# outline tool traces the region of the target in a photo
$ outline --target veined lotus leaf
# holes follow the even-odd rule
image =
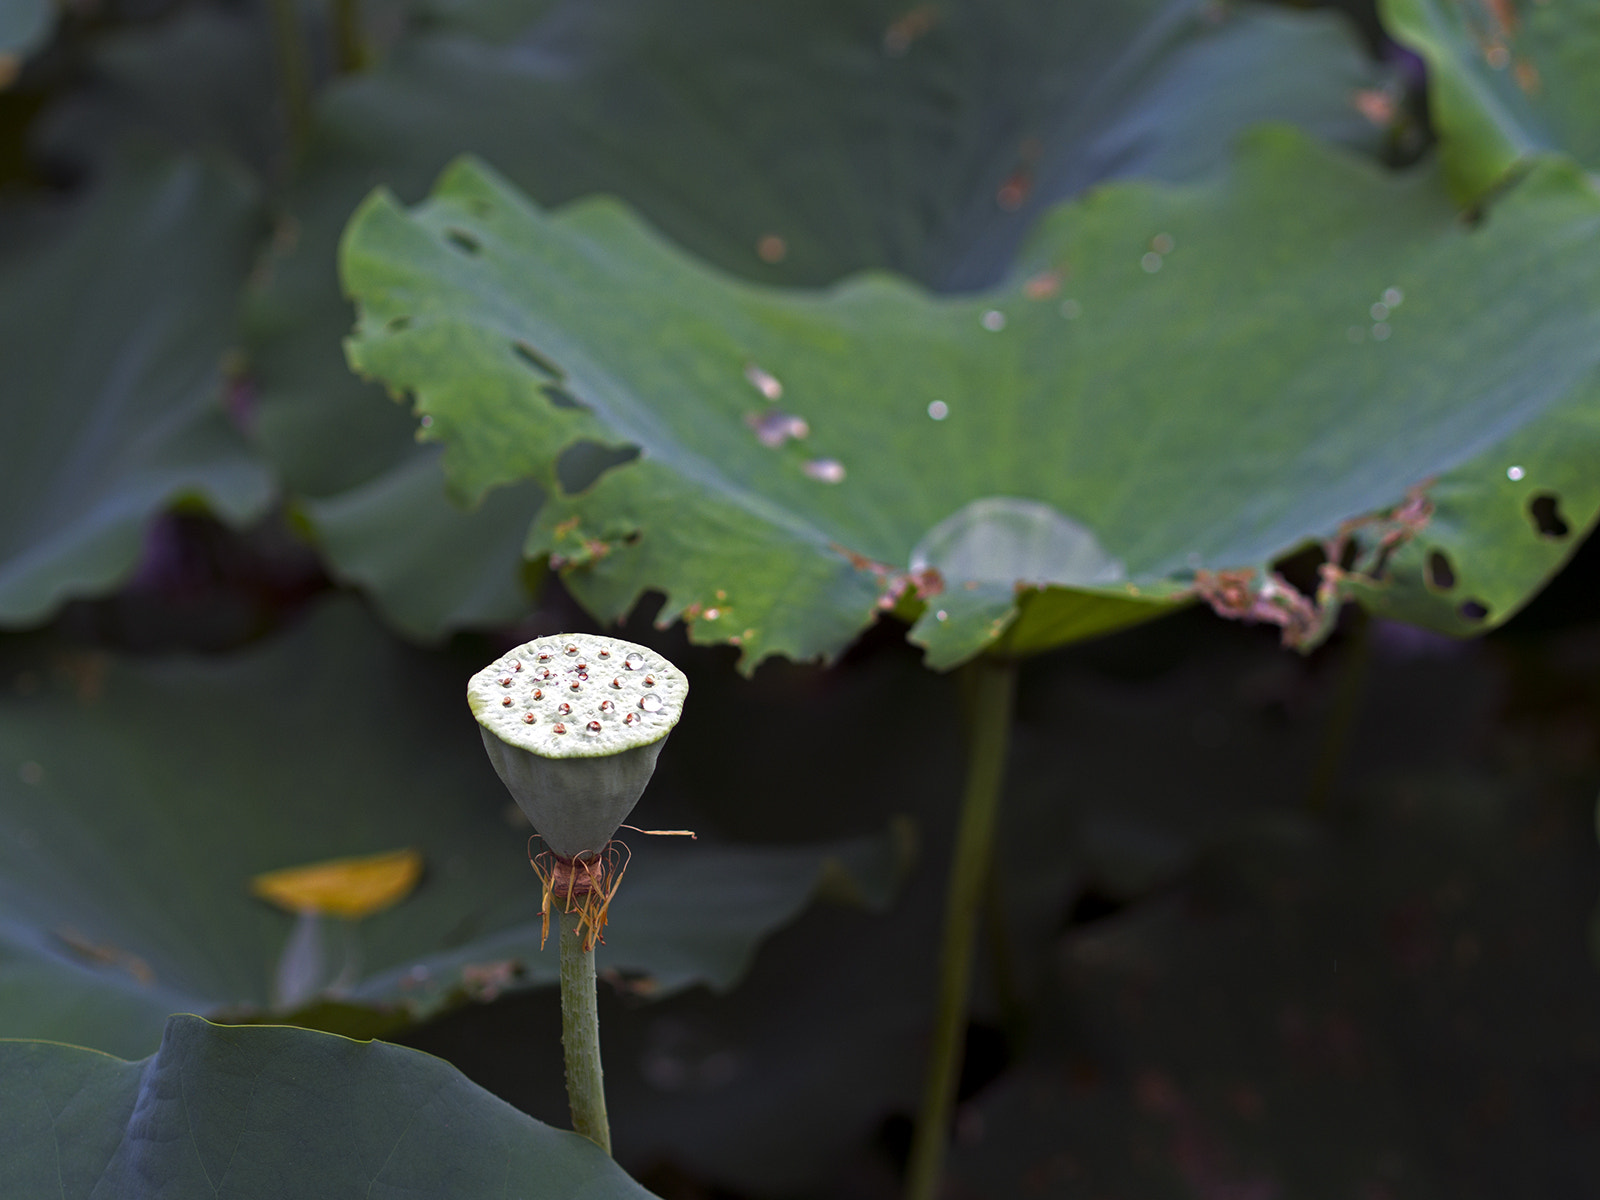
[[[448,1200],[505,1195],[512,1179],[516,1194],[540,1200],[647,1200],[650,1195],[586,1138],[539,1123],[474,1084],[442,1059],[403,1047],[284,1027],[225,1027],[183,1014],[168,1020],[158,1051],[142,1061],[126,1061],[89,1049],[53,1042],[0,1039],[0,1195],[88,1200],[90,1196],[401,1195],[422,1200]]]
[[[938,297],[891,275],[868,274],[823,291],[780,290],[734,281],[675,248],[615,201],[592,201],[549,216],[484,166],[464,160],[411,212],[379,192],[352,219],[341,262],[361,317],[348,349],[354,368],[412,396],[464,497],[530,478],[549,493],[525,548],[563,567],[566,584],[600,619],[618,619],[650,588],[666,594],[661,620],[683,617],[697,641],[740,644],[747,670],[768,655],[833,656],[888,607],[910,616],[934,666],[948,666],[987,648],[1027,653],[1144,618],[1198,594],[1231,615],[1277,618],[1308,643],[1328,615],[1263,573],[1269,562],[1314,540],[1354,539],[1367,565],[1339,582],[1378,609],[1460,635],[1506,619],[1557,569],[1600,510],[1588,449],[1600,443],[1600,297],[1595,288],[1600,200],[1584,173],[1561,161],[1538,162],[1477,227],[1464,226],[1431,166],[1392,176],[1281,127],[1250,136],[1233,166],[1198,184],[1112,184],[1051,214],[1000,287],[964,297]],[[1010,584],[915,569],[943,522],[994,496],[1044,506],[1087,536],[1099,566],[1089,579],[1029,563]],[[576,495],[560,488],[559,458],[578,442],[638,449]]]
[[[258,231],[256,199],[240,179],[212,161],[189,157],[141,160],[129,156],[113,166],[64,228],[39,237],[25,250],[12,250],[0,275],[0,360],[7,364],[8,428],[0,444],[0,627],[38,623],[66,598],[113,589],[134,569],[150,518],[175,503],[199,503],[234,524],[260,517],[274,494],[268,473],[224,415],[222,359],[235,333],[237,301]]]

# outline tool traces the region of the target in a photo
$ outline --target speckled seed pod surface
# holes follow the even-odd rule
[[[551,849],[565,858],[600,852],[637,800],[651,776],[662,743],[681,716],[689,685],[683,674],[661,655],[637,644],[597,635],[571,634],[541,638],[516,648],[470,677],[467,697],[495,770]]]

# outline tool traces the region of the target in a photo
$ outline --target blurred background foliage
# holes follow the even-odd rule
[[[514,482],[462,507],[412,413],[348,371],[341,343],[354,321],[335,269],[344,224],[375,184],[414,204],[458,154],[473,152],[544,207],[614,194],[707,268],[744,283],[813,286],[882,268],[938,293],[1004,286],[1051,206],[1118,179],[1180,185],[1211,176],[1259,121],[1286,122],[1380,180],[1426,181],[1448,223],[1473,224],[1532,172],[1556,172],[1570,205],[1593,191],[1595,5],[1422,2],[1313,8],[1174,2],[1086,5],[559,3],[530,0],[79,0],[8,6],[0,30],[0,343],[7,376],[0,482],[0,1037],[50,1037],[135,1059],[155,1051],[169,1012],[382,1036],[433,1052],[536,1118],[565,1125],[551,951],[540,954],[526,833],[481,755],[460,683],[502,647],[625,610],[522,554],[530,522],[616,464],[596,442],[562,459],[564,478]],[[1026,663],[951,1169],[959,1195],[1422,1198],[1586,1195],[1600,1189],[1600,996],[1591,956],[1600,663],[1593,552],[1578,549],[1600,497],[1592,482],[1594,251],[1572,241],[1561,292],[1542,279],[1492,281],[1508,319],[1563,331],[1569,416],[1500,430],[1474,446],[1500,471],[1504,438],[1564,480],[1560,504],[1530,518],[1519,494],[1501,534],[1466,542],[1493,559],[1497,624],[1566,564],[1537,601],[1471,643],[1350,611],[1309,657],[1284,652],[1274,631],[1191,610]],[[622,627],[685,666],[696,690],[638,821],[701,831],[694,845],[638,838],[607,942],[602,1017],[618,1159],[662,1197],[888,1196],[897,1190],[931,1017],[938,921],[963,759],[956,681],[925,669],[900,617],[883,616],[828,668],[773,657],[746,679],[726,645],[693,644],[659,583]],[[405,846],[423,854],[416,892],[360,922],[293,917],[250,896],[260,871]],[[1486,491],[1445,492],[1459,529],[1479,530]],[[1277,563],[1291,582],[1315,586],[1315,551]],[[1442,591],[1420,555],[1407,569],[1424,601]],[[860,624],[805,645],[837,654]]]

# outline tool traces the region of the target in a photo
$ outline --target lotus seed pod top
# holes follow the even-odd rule
[[[533,640],[500,657],[469,680],[468,699],[493,766],[512,795],[551,850],[561,858],[572,859],[599,854],[636,803],[653,773],[661,747],[680,717],[689,686],[684,675],[665,658],[644,646],[598,635],[566,634]]]

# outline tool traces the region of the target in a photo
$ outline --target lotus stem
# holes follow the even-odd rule
[[[962,686],[967,695],[970,733],[966,784],[951,865],[941,957],[938,1010],[925,1083],[908,1165],[906,1200],[934,1200],[940,1183],[965,1044],[973,954],[992,861],[996,827],[1011,725],[1017,672],[1014,661],[983,655],[964,668]]]
[[[611,1141],[605,1101],[599,1043],[594,945],[586,936],[579,913],[560,914],[560,985],[565,1071],[573,1128],[611,1154]]]
[[[310,68],[298,10],[294,0],[270,0],[269,6],[288,127],[291,160],[297,160],[304,149],[309,135],[310,121]]]

